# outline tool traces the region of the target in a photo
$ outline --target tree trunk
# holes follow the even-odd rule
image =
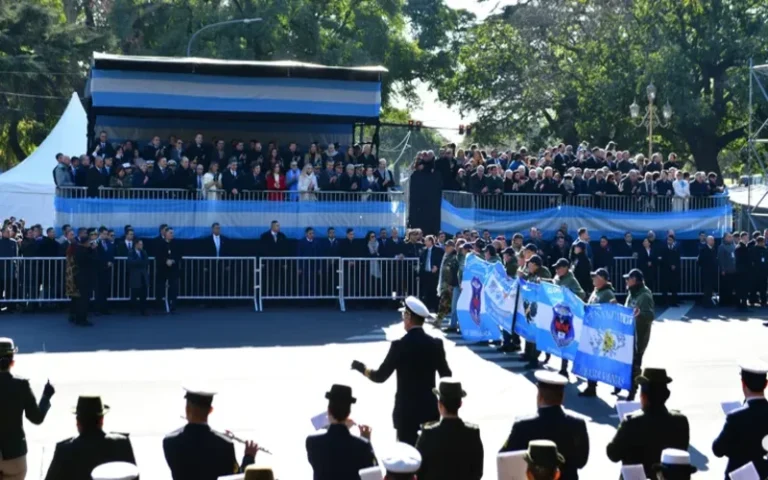
[[[714,135],[707,136],[701,135],[694,139],[689,139],[688,143],[695,161],[696,169],[708,173],[713,172],[720,176],[721,172],[718,162],[718,155],[720,150],[717,145],[716,138]]]
[[[14,115],[14,117],[8,128],[8,140],[11,150],[14,154],[17,159],[17,163],[23,161],[27,156],[20,144],[18,127],[20,122],[17,115]]]

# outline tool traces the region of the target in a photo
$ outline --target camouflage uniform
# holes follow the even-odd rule
[[[561,277],[558,275],[554,278],[553,283],[569,290],[583,301],[586,297],[586,294],[576,279],[572,272],[569,271],[567,274]]]
[[[633,365],[633,388],[636,387],[634,379],[641,374],[641,368],[643,356],[649,342],[650,338],[652,324],[655,316],[655,306],[653,296],[650,290],[644,285],[629,288],[625,303],[625,307],[632,308],[637,308],[639,312],[635,317],[635,351]]]
[[[439,287],[439,302],[437,314],[437,320],[442,321],[447,315],[451,313],[451,308],[453,288],[459,284],[460,280],[458,277],[459,265],[459,259],[457,253],[453,253],[444,255],[441,274],[441,283]]]

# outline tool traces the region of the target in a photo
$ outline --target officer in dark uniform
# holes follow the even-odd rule
[[[41,400],[38,404],[32,391],[28,380],[15,377],[9,372],[14,365],[14,355],[19,351],[11,338],[0,338],[0,478],[12,478],[17,475],[23,478],[26,471],[27,444],[23,426],[23,416],[36,425],[42,424],[51,405],[50,400],[56,390],[48,382],[45,386]]]
[[[401,309],[404,326],[407,333],[403,338],[392,342],[388,354],[379,368],[375,370],[366,368],[364,364],[356,360],[352,364],[352,369],[357,370],[376,383],[384,383],[396,370],[397,374],[397,389],[393,414],[393,418],[398,440],[411,445],[415,445],[420,427],[423,423],[439,420],[439,414],[432,390],[435,386],[435,374],[444,377],[452,376],[452,372],[448,365],[442,340],[429,336],[423,329],[424,321],[430,314],[426,306],[416,297],[408,296]]]
[[[765,396],[765,392],[767,381],[768,366],[759,361],[752,364],[745,364],[741,366],[741,381],[745,402],[742,407],[729,413],[722,431],[713,443],[713,451],[716,457],[729,457],[725,475],[727,480],[730,472],[752,461],[757,465],[762,463],[765,453],[762,449],[762,441],[768,434],[768,401]]]
[[[103,425],[104,416],[109,410],[109,406],[104,405],[100,396],[80,396],[74,411],[77,421],[78,435],[58,443],[46,476],[46,480],[91,480],[91,473],[99,465],[110,462],[121,462],[136,463],[131,444],[128,435],[103,432]]]
[[[661,456],[661,462],[654,465],[652,469],[654,473],[652,477],[661,480],[690,480],[692,474],[696,473],[697,468],[691,465],[690,460],[690,455],[687,450],[670,448],[662,451]]]
[[[175,311],[179,288],[180,276],[180,266],[182,258],[181,252],[179,246],[174,240],[174,230],[170,227],[165,230],[164,237],[160,243],[156,256],[156,261],[159,279],[158,280],[165,289],[164,294],[166,311],[171,312]]]
[[[213,410],[212,403],[215,393],[186,389],[186,411],[187,425],[167,435],[162,442],[166,461],[171,471],[173,480],[216,480],[221,476],[242,473],[243,469],[254,462],[259,446],[253,442],[246,442],[244,455],[241,468],[236,459],[234,446],[231,440],[224,435],[213,430],[208,424],[208,417]]]
[[[313,480],[359,480],[359,471],[376,465],[377,461],[370,440],[370,428],[360,425],[361,437],[351,435],[348,428],[354,424],[349,418],[351,407],[356,401],[349,386],[345,385],[333,385],[325,397],[328,401],[328,416],[329,424],[328,428],[309,436],[306,440],[306,448],[309,462],[312,466],[314,474]]]
[[[467,480],[480,480],[483,475],[483,448],[478,425],[464,422],[458,415],[458,411],[462,404],[462,398],[466,396],[460,382],[450,378],[443,378],[434,392],[437,397],[441,420],[424,425],[416,446],[422,457],[422,462],[418,475],[419,480],[441,480],[452,478]]]
[[[658,462],[663,450],[667,448],[673,448],[687,451],[689,444],[689,424],[687,418],[678,412],[668,410],[665,405],[670,393],[667,385],[672,382],[672,378],[668,377],[665,369],[646,368],[636,381],[640,386],[640,398],[642,411],[631,414],[621,423],[613,439],[607,446],[607,457],[614,462],[621,462],[625,465],[643,464],[646,478],[654,478],[653,466]]]
[[[737,308],[740,310],[747,310],[747,304],[750,288],[750,279],[752,278],[751,269],[751,261],[749,248],[746,241],[747,236],[740,236],[740,240],[734,251],[735,264],[736,270],[736,276],[740,279],[736,282]]]
[[[503,446],[500,452],[526,450],[531,440],[551,440],[556,444],[559,452],[563,455],[565,462],[561,469],[562,474],[559,480],[578,480],[578,470],[586,465],[589,454],[589,440],[585,421],[566,413],[563,407],[564,390],[567,380],[556,372],[540,371],[535,372],[538,389],[538,412],[533,415],[517,419],[514,424],[507,440]]]
[[[529,442],[527,451],[524,457],[527,464],[527,478],[535,480],[555,480],[560,478],[562,466],[565,462],[564,457],[558,452],[557,445],[553,442],[549,440],[533,440]]]

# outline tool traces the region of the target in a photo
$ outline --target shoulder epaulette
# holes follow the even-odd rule
[[[440,421],[431,421],[433,422],[428,422],[422,425],[421,427],[424,431],[425,430],[433,429],[440,425]]]

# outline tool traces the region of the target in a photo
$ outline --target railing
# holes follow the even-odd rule
[[[281,257],[187,257],[181,262],[179,298],[183,300],[253,300],[255,310],[263,311],[263,300],[305,300],[326,299],[337,300],[342,311],[346,308],[345,301],[402,299],[409,295],[419,296],[418,259],[313,257],[309,258]],[[70,301],[66,294],[66,258],[0,258],[0,303],[32,304]],[[125,301],[130,299],[130,287],[126,258],[117,258],[113,264],[108,301]],[[679,296],[701,295],[700,276],[695,257],[683,257],[681,263]],[[622,276],[638,266],[635,257],[616,257],[610,272],[617,294],[626,294]],[[164,285],[159,286],[153,258],[150,264],[149,299],[161,298],[165,290]],[[661,295],[661,273],[654,269],[645,279],[654,294]],[[97,274],[93,274],[91,297],[95,296]]]
[[[569,206],[593,208],[609,211],[638,213],[643,212],[651,213],[656,212],[678,212],[710,208],[725,207],[730,199],[725,195],[681,198],[672,196],[618,195],[573,195],[551,194],[508,193],[500,194],[475,194],[467,192],[451,191],[443,191],[443,198],[455,207],[460,208],[523,212],[545,210],[562,206]]]

